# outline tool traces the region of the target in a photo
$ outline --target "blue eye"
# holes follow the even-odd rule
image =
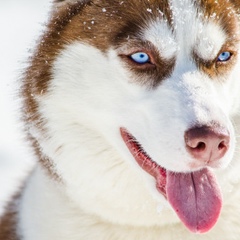
[[[136,62],[136,63],[143,64],[148,63],[150,59],[149,55],[143,52],[138,52],[136,53],[135,53],[130,56],[132,60]]]
[[[217,60],[219,61],[217,62],[224,62],[228,61],[231,57],[231,53],[226,51],[227,52],[223,52],[219,55]]]

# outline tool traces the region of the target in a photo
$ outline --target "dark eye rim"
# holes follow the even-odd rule
[[[231,60],[234,55],[235,54],[231,51],[227,50],[225,51],[220,51],[218,55],[217,54],[216,63],[219,64],[226,64]],[[219,56],[223,53],[225,52],[229,52],[230,53],[230,57],[229,55],[228,59],[224,60],[223,61],[219,60]]]
[[[130,54],[125,55],[125,56],[132,65],[137,67],[140,68],[152,68],[156,67],[156,66],[154,58],[154,53],[153,53],[150,51],[146,49],[136,49],[135,51],[128,53]],[[134,54],[139,53],[141,52],[144,53],[148,55],[149,59],[146,63],[139,63],[133,60],[131,56]]]
[[[131,60],[137,64],[144,65],[144,64],[151,63],[151,56],[147,53],[144,51],[137,51],[137,52],[130,54],[129,57]],[[148,61],[144,62],[138,62],[133,59],[133,55],[138,54],[138,53],[141,54],[142,53],[147,55],[148,57]]]
[[[139,48],[141,49],[135,49],[135,50],[128,53],[121,53],[117,55],[122,59],[130,66],[137,69],[142,70],[152,69],[156,68],[155,57],[154,58],[154,53],[148,50]],[[141,52],[146,53],[149,57],[149,61],[145,63],[139,63],[133,60],[131,56],[136,53],[140,53]]]

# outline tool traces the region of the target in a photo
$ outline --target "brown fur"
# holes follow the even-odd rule
[[[37,104],[33,97],[44,94],[48,88],[48,83],[51,78],[51,68],[54,60],[65,45],[78,40],[94,46],[104,52],[112,46],[117,48],[126,43],[129,38],[135,46],[141,45],[139,48],[146,48],[151,50],[156,56],[157,64],[156,74],[155,78],[157,82],[170,72],[174,59],[168,64],[172,65],[165,70],[165,63],[161,57],[161,53],[155,51],[149,43],[145,43],[138,37],[138,33],[144,25],[151,19],[162,18],[166,18],[171,26],[171,13],[168,5],[168,1],[141,1],[137,0],[127,1],[114,0],[110,1],[104,0],[97,0],[93,1],[80,1],[84,3],[76,3],[72,5],[67,4],[58,11],[54,13],[47,27],[47,29],[32,60],[30,69],[28,69],[24,83],[23,92],[26,101],[25,101],[27,120],[35,122],[40,128],[43,127],[43,122],[37,114]],[[210,1],[200,0],[200,7],[205,10],[205,15],[209,18],[214,12],[216,15],[216,20],[219,21],[223,28],[229,36],[233,36],[237,29],[234,19],[228,18],[228,14],[231,14],[232,4],[222,0],[216,5],[214,0]],[[202,69],[208,72],[212,70],[213,72],[217,71],[221,74],[222,69],[226,70],[220,66],[215,66],[214,63],[207,63],[196,57],[195,60],[200,61],[200,65]],[[230,38],[225,48],[235,52],[235,46],[238,39]],[[141,10],[148,8],[153,9],[152,13]],[[134,70],[137,74],[138,71],[143,72],[140,68],[135,68]],[[151,79],[150,75],[147,79]],[[156,85],[155,81],[152,85]],[[149,75],[147,70],[146,75]]]
[[[52,16],[46,28],[45,33],[39,41],[39,45],[31,61],[30,66],[26,72],[22,92],[24,99],[24,113],[23,118],[25,122],[33,124],[42,131],[43,137],[45,134],[45,121],[40,116],[38,112],[38,104],[35,98],[43,96],[48,90],[48,84],[51,79],[53,62],[62,49],[64,49],[65,45],[77,40],[85,42],[94,46],[104,52],[111,46],[120,47],[121,43],[125,42],[129,34],[132,38],[136,38],[139,27],[137,23],[141,22],[141,18],[146,20],[153,17],[148,13],[142,16],[141,10],[144,4],[144,8],[151,7],[154,9],[159,8],[166,16],[170,20],[170,14],[167,7],[167,1],[140,1],[132,1],[122,4],[120,0],[108,1],[83,1],[72,4],[67,4],[54,11]],[[149,68],[148,71],[156,80],[148,85],[156,86],[161,80],[170,74],[174,61],[170,61],[169,64],[162,64],[165,62],[159,57],[156,64],[159,67],[155,69]],[[42,156],[33,137],[29,134],[29,138],[42,164],[55,179],[58,178],[53,169],[51,160]],[[151,46],[149,50],[153,50],[153,54],[158,55],[155,49]],[[142,84],[147,83],[145,79],[139,79]],[[156,12],[156,17],[164,17],[158,12]],[[135,72],[143,72],[143,69],[135,69]],[[138,41],[140,45],[142,41]]]
[[[36,127],[42,131],[43,137],[45,134],[45,123],[38,113],[38,105],[36,99],[35,101],[36,96],[40,96],[45,94],[48,89],[48,83],[51,78],[51,70],[53,62],[58,54],[62,50],[64,46],[64,42],[61,38],[62,31],[64,30],[71,21],[72,18],[79,13],[85,5],[77,3],[73,6],[69,6],[56,12],[47,26],[46,32],[40,40],[39,45],[31,61],[30,67],[27,69],[22,90],[22,94],[24,98],[24,109],[23,120],[27,123],[34,123]],[[39,160],[52,178],[58,179],[60,178],[54,171],[53,165],[50,159],[45,157],[35,139],[29,133],[28,137]],[[26,132],[28,132],[28,128],[26,125]]]
[[[73,4],[69,4],[69,0],[54,11],[43,36],[40,40],[39,45],[31,61],[31,65],[27,71],[25,77],[22,91],[24,98],[24,122],[34,123],[36,127],[42,130],[43,137],[45,134],[45,120],[41,118],[38,112],[38,105],[35,98],[44,95],[48,90],[48,84],[51,79],[53,62],[66,45],[78,40],[89,44],[99,49],[103,52],[107,51],[111,47],[117,49],[120,57],[133,76],[134,82],[153,88],[159,85],[161,81],[170,76],[175,64],[175,58],[168,60],[161,57],[161,53],[150,43],[142,40],[139,36],[140,29],[148,23],[150,19],[167,19],[170,27],[172,26],[172,14],[168,5],[168,1],[152,0],[147,1],[143,0],[133,0],[129,1],[113,0],[86,0],[79,2],[73,1]],[[216,21],[220,22],[223,28],[229,36],[234,36],[238,26],[235,25],[234,19],[228,17],[229,14],[233,14],[233,3],[219,0],[217,5],[214,0],[202,0],[193,2],[205,12],[205,17],[210,18],[212,14],[216,14]],[[193,58],[200,69],[212,77],[221,76],[226,70],[230,69],[235,57],[237,38],[229,37],[227,44],[221,51],[230,51],[233,55],[233,60],[225,64],[217,63],[216,59],[210,62],[203,61],[193,50]],[[129,59],[129,55],[133,54],[134,49],[147,51],[151,57],[154,64],[138,65]],[[54,171],[53,165],[50,159],[42,156],[41,151],[37,146],[36,142],[32,136],[29,136],[41,163],[55,179],[60,178]],[[64,2],[55,0],[55,3]],[[147,12],[148,7],[152,12]],[[239,5],[237,1],[233,2]],[[125,49],[121,49],[124,45]],[[56,150],[62,146],[58,146]]]
[[[239,43],[239,27],[236,23],[237,18],[235,5],[234,6],[230,0],[229,2],[222,0],[218,0],[217,2],[214,0],[202,0],[198,2],[204,14],[204,18],[215,22],[220,25],[228,37],[227,42],[218,53],[219,54],[222,52],[229,51],[232,55],[231,61],[225,63],[217,62],[217,58],[213,59],[213,61],[205,61],[198,56],[193,49],[193,58],[197,64],[200,69],[207,74],[212,78],[216,78],[222,76],[227,72],[231,70],[232,66],[234,66],[237,55],[237,46]]]
[[[130,0],[126,1],[116,0],[99,0],[87,1],[87,0],[72,4],[63,4],[64,0],[55,0],[55,3],[61,3],[61,7],[54,11],[48,24],[45,33],[40,40],[39,44],[27,70],[23,81],[22,94],[24,98],[24,111],[23,118],[26,123],[26,129],[28,132],[28,123],[33,124],[42,131],[43,137],[48,137],[45,130],[46,126],[45,121],[38,113],[38,104],[35,97],[40,97],[47,93],[52,76],[52,67],[56,58],[66,45],[78,40],[89,44],[99,49],[104,53],[111,47],[116,48],[123,62],[129,69],[138,83],[152,87],[158,86],[164,79],[170,75],[175,63],[175,58],[167,61],[161,57],[161,53],[157,51],[151,43],[142,41],[138,34],[141,29],[151,19],[167,19],[170,27],[172,26],[172,16],[167,0]],[[238,28],[232,19],[227,17],[230,14],[235,14],[231,11],[231,7],[236,6],[238,12],[240,8],[240,0],[233,0],[228,2],[219,0],[217,7],[214,0],[195,1],[205,10],[205,16],[209,18],[214,13],[216,13],[216,21],[220,22],[223,28],[229,36],[234,36]],[[10,205],[7,209],[6,214],[1,218],[0,227],[0,240],[19,240],[16,234],[16,228],[17,214],[15,205]],[[211,62],[206,62],[200,59],[193,50],[193,60],[198,63],[199,68],[212,77],[220,75],[232,66],[230,64],[217,64],[215,60]],[[51,177],[59,181],[61,177],[55,172],[52,160],[46,157],[35,139],[29,133],[29,138],[41,163]],[[132,53],[131,49],[136,46],[140,49],[147,50],[154,60],[154,65],[139,66],[132,62],[128,56]],[[239,39],[235,38],[229,37],[228,42],[221,51],[231,51],[235,57],[235,49]],[[127,44],[127,51],[123,51],[121,47]],[[148,8],[152,9],[153,12],[141,11]],[[55,150],[56,152],[61,150],[61,146],[57,146]]]
[[[18,236],[17,236],[15,227],[16,225],[16,212],[8,212],[1,218],[0,227],[0,239],[5,240],[19,240]]]
[[[17,211],[18,207],[18,200],[20,196],[20,194],[15,195],[12,200],[6,208],[4,215],[1,217],[0,222],[0,240],[20,240],[19,236],[17,234],[17,223],[18,215]]]

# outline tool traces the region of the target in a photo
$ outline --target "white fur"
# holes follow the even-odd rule
[[[221,27],[210,21],[210,22],[202,24],[204,25],[202,26],[201,24],[198,34],[197,41],[198,42],[194,44],[197,46],[195,49],[198,56],[207,61],[212,60],[217,57],[217,55],[221,49],[226,40],[226,36]]]
[[[178,48],[176,40],[174,35],[172,31],[169,27],[166,21],[166,19],[158,19],[158,21],[154,21],[149,23],[149,25],[147,29],[143,29],[143,37],[142,35],[143,40],[147,40],[154,44],[154,45],[158,47],[159,52],[162,58],[168,60],[174,58],[178,50]]]
[[[162,239],[166,240],[175,239],[235,240],[240,234],[238,223],[240,194],[237,190],[240,186],[238,169],[240,168],[235,148],[235,135],[231,121],[233,119],[235,126],[239,126],[240,120],[235,116],[239,109],[239,100],[240,83],[238,75],[239,62],[231,73],[222,77],[229,80],[222,83],[212,79],[198,70],[190,58],[191,47],[196,47],[198,55],[208,60],[219,51],[225,39],[223,31],[211,22],[202,22],[190,0],[179,1],[175,0],[172,4],[175,24],[175,37],[164,22],[149,23],[149,28],[144,31],[143,37],[152,42],[167,59],[175,55],[177,62],[171,77],[165,80],[156,88],[151,90],[132,81],[130,72],[125,68],[115,50],[111,49],[105,53],[85,43],[77,42],[67,46],[55,60],[52,72],[53,76],[47,95],[35,96],[40,106],[40,113],[46,121],[47,138],[33,127],[30,133],[39,140],[44,153],[55,163],[55,168],[63,180],[58,186],[46,177],[41,168],[36,170],[29,182],[21,202],[20,225],[19,230],[24,236],[24,240],[81,239],[111,240],[124,239],[153,240]],[[163,196],[156,191],[154,179],[142,170],[137,164],[121,138],[119,128],[124,126],[134,135],[154,161],[171,171],[193,171],[189,165],[196,162],[185,149],[184,132],[196,123],[207,124],[214,121],[229,129],[231,137],[230,149],[224,158],[220,160],[220,167],[226,167],[234,154],[236,155],[229,168],[220,171],[219,181],[223,190],[225,204],[219,221],[212,231],[204,235],[195,235],[188,232],[176,216]],[[188,25],[183,22],[195,19],[192,14],[196,15],[196,22]],[[29,208],[29,204],[39,210],[37,214]],[[186,42],[186,33],[192,37]],[[204,33],[198,30],[203,27]],[[166,46],[169,51],[163,50]],[[207,47],[212,48],[206,52]]]
[[[102,215],[103,204],[107,207],[103,217],[117,223],[125,224],[146,225],[145,219],[149,219],[148,225],[156,224],[162,221],[157,212],[159,201],[155,200],[148,194],[144,194],[147,190],[142,178],[138,173],[139,169],[132,168],[130,164],[136,164],[120,137],[119,127],[126,125],[127,112],[124,110],[127,103],[131,109],[135,109],[131,116],[133,123],[137,124],[135,116],[141,111],[137,98],[142,98],[142,89],[133,85],[128,88],[128,83],[124,81],[123,69],[119,70],[119,63],[116,64],[116,56],[111,52],[108,59],[99,51],[92,47],[77,43],[65,50],[57,61],[55,67],[54,90],[50,96],[41,98],[43,116],[48,116],[48,126],[54,138],[43,141],[41,145],[45,153],[53,159],[58,159],[57,169],[63,179],[68,193],[78,204],[91,213]],[[74,71],[70,74],[66,74],[70,66],[73,70],[76,61],[78,70]],[[94,72],[82,70],[92,65],[96,66]],[[116,198],[121,199],[117,205],[112,205]],[[96,190],[90,192],[91,186],[98,186]],[[106,81],[106,71],[112,84]],[[130,159],[130,162],[122,161],[122,157]],[[150,177],[151,184],[155,190],[154,181]],[[90,87],[93,80],[96,88]],[[97,83],[95,79],[96,74],[99,76]],[[87,57],[79,59],[80,54]],[[111,195],[101,194],[108,191]],[[77,105],[68,105],[76,101]],[[143,215],[139,219],[139,210]],[[118,78],[120,70],[122,79]],[[57,152],[59,146],[64,146]],[[63,64],[67,59],[68,65]],[[84,76],[78,74],[83,71]],[[124,92],[128,89],[128,96]],[[121,196],[124,189],[125,195]],[[164,198],[158,194],[160,199]],[[135,186],[134,189],[128,186]],[[99,197],[103,199],[97,201]],[[116,151],[120,148],[120,152]]]

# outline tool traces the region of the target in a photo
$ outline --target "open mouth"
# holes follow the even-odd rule
[[[204,168],[198,171],[185,173],[175,172],[170,171],[162,167],[151,159],[134,136],[129,133],[125,128],[120,128],[120,132],[123,140],[138,164],[142,169],[155,178],[156,182],[156,187],[160,194],[162,194],[170,204],[184,225],[191,231],[197,233],[203,233],[209,231],[216,223],[220,214],[222,205],[222,198],[220,189],[213,173],[208,168]]]

